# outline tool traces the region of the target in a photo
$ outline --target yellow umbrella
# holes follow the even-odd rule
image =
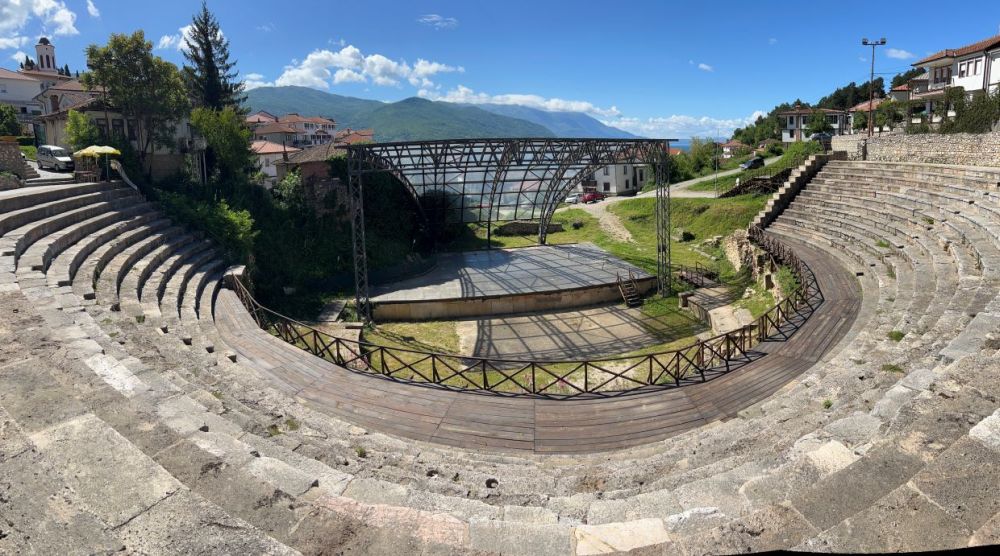
[[[110,179],[110,171],[108,168],[108,157],[105,155],[121,155],[121,152],[113,147],[107,146],[98,146],[94,145],[73,153],[73,157],[92,157],[97,159],[101,156],[105,156],[106,166],[106,173],[107,179]]]
[[[98,146],[94,145],[78,151],[72,154],[75,157],[92,157],[97,158],[103,155],[121,155],[121,152],[113,147],[107,146]]]

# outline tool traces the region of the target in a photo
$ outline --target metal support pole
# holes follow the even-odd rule
[[[666,140],[663,153],[656,152],[654,156],[655,164],[654,174],[656,178],[656,204],[655,208],[657,244],[657,273],[658,293],[663,297],[669,297],[672,293],[672,279],[670,233],[670,204],[669,171],[670,141]]]
[[[357,315],[362,322],[369,323],[372,319],[369,292],[363,197],[362,162],[359,153],[349,149],[348,159],[349,183],[352,217],[352,234],[355,276],[355,296]]]

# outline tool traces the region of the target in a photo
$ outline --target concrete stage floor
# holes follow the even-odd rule
[[[618,271],[625,277],[630,269],[637,279],[651,277],[648,273],[613,256],[592,244],[579,244],[476,251],[472,252],[443,254],[438,257],[437,265],[430,271],[422,275],[373,289],[373,301],[380,302],[421,301],[484,297],[538,293],[614,284]]]

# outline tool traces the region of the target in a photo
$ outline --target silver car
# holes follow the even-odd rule
[[[36,157],[39,168],[43,168],[48,167],[58,171],[61,170],[66,170],[70,171],[74,169],[74,162],[68,151],[59,146],[47,145],[42,145],[37,148]]]
[[[565,200],[566,203],[572,204],[576,204],[580,202],[580,199],[582,195],[582,193],[571,193]]]

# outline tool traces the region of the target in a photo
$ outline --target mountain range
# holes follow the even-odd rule
[[[428,140],[456,138],[545,137],[631,138],[635,136],[606,125],[585,114],[573,112],[552,112],[521,106],[486,104],[473,105],[434,101],[413,97],[392,103],[333,94],[305,87],[287,86],[257,88],[247,92],[247,104],[252,112],[263,110],[276,115],[295,113],[305,116],[320,116],[333,119],[339,128],[374,129],[376,141]]]

